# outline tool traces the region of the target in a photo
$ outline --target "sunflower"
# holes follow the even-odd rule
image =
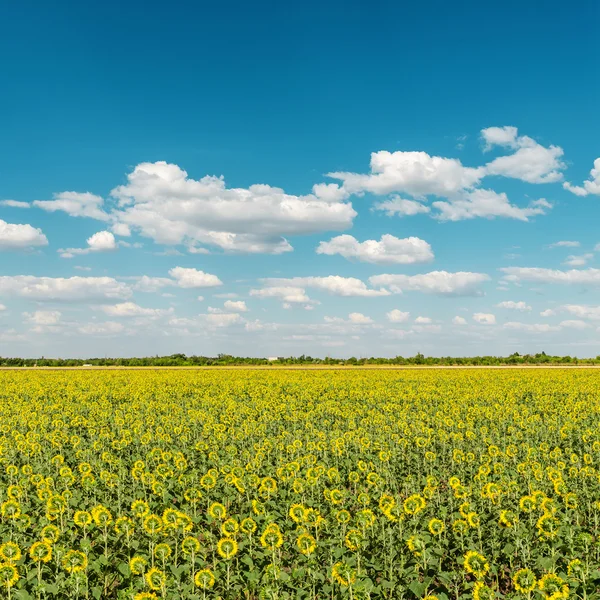
[[[538,581],[538,588],[545,598],[549,600],[566,600],[569,595],[569,586],[557,575],[553,573],[547,573]]]
[[[278,527],[273,524],[266,527],[264,531],[260,538],[260,542],[262,547],[270,549],[272,551],[279,547],[283,544],[283,537]]]
[[[158,568],[154,567],[147,571],[144,578],[149,588],[153,591],[161,591],[165,588],[166,584],[166,574]]]
[[[133,596],[133,600],[157,600],[157,595],[153,592],[139,592]]]
[[[90,525],[92,521],[92,517],[90,513],[86,511],[80,511],[76,511],[73,517],[73,522],[79,527],[86,527]]]
[[[567,572],[568,576],[572,578],[577,579],[582,575],[584,568],[583,562],[579,559],[572,559],[568,564],[567,568]]]
[[[512,580],[516,590],[521,593],[525,594],[529,594],[537,587],[537,582],[534,572],[527,568],[522,568],[513,575]]]
[[[302,523],[305,518],[305,509],[303,505],[295,503],[291,505],[289,509],[288,513],[291,519],[296,523]]]
[[[225,506],[221,503],[215,501],[208,509],[208,513],[211,518],[215,520],[219,520],[224,521],[227,517],[227,511]]]
[[[228,537],[232,537],[236,535],[239,529],[239,524],[234,518],[230,518],[222,523],[221,530],[223,534]]]
[[[340,585],[345,586],[349,586],[355,583],[356,579],[356,571],[346,564],[347,563],[339,562],[332,567],[331,577]]]
[[[300,553],[306,556],[308,556],[313,553],[316,549],[316,542],[315,538],[311,535],[307,533],[303,533],[297,538],[296,545]]]
[[[0,559],[9,564],[13,564],[19,561],[22,555],[21,551],[19,547],[15,542],[10,541],[3,543],[0,547]]]
[[[195,574],[194,578],[194,582],[196,586],[204,590],[209,589],[213,587],[215,583],[215,577],[213,573],[210,569],[205,568],[200,570]]]
[[[164,562],[172,553],[172,549],[167,543],[161,543],[156,545],[154,549],[154,556]]]
[[[14,565],[10,564],[0,564],[0,586],[7,588],[11,588],[16,584],[19,579],[19,574],[17,569]]]
[[[444,523],[441,519],[433,518],[428,522],[428,528],[429,532],[433,535],[438,536],[442,534],[445,528]]]
[[[131,510],[135,517],[140,518],[140,519],[144,517],[151,512],[148,503],[143,500],[139,499],[133,501],[131,505]]]
[[[182,553],[186,555],[196,555],[200,550],[200,543],[198,539],[191,536],[187,536],[182,540],[181,545]]]
[[[148,561],[143,557],[138,555],[133,557],[129,561],[129,567],[131,572],[136,575],[142,575],[145,571],[146,566]]]
[[[495,592],[481,581],[477,581],[473,588],[472,594],[473,600],[495,600]]]
[[[227,537],[219,540],[217,544],[217,551],[220,556],[226,560],[230,560],[237,553],[238,549],[238,545],[236,541],[232,538]]]
[[[404,501],[403,506],[404,512],[410,515],[415,515],[426,507],[426,502],[424,498],[418,494],[415,494],[410,496]]]
[[[539,537],[545,539],[552,539],[556,537],[560,523],[553,515],[549,513],[545,513],[537,520],[536,527],[538,531]]]
[[[52,556],[52,547],[50,543],[46,541],[39,541],[33,543],[29,551],[30,558],[35,562],[42,562],[47,563],[51,560]]]
[[[475,551],[468,551],[464,558],[464,567],[466,572],[474,575],[476,579],[481,579],[489,572],[489,564],[485,557]]]
[[[144,518],[143,523],[143,528],[146,533],[151,536],[157,536],[163,528],[163,523],[162,518],[155,514],[149,514]]]
[[[112,516],[110,512],[107,508],[102,505],[98,505],[91,510],[91,514],[96,526],[103,528],[107,527],[111,524],[113,520]]]
[[[344,540],[346,547],[352,551],[356,551],[360,548],[363,538],[361,532],[355,529],[350,529],[346,534]]]
[[[240,527],[241,531],[248,535],[252,534],[257,530],[257,525],[253,518],[248,517],[241,520]]]
[[[117,535],[124,535],[131,536],[134,531],[134,522],[129,518],[124,516],[118,518],[115,523],[114,529]]]
[[[69,550],[62,559],[61,563],[63,567],[67,572],[72,573],[82,572],[87,568],[88,564],[88,560],[87,556],[83,552],[74,550]]]
[[[54,525],[50,524],[42,528],[41,532],[41,536],[43,541],[47,541],[51,543],[56,543],[60,536],[60,532],[59,528]]]

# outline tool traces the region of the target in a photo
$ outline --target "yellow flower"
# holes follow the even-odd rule
[[[62,560],[62,565],[65,570],[70,573],[75,573],[84,571],[87,567],[88,563],[88,558],[83,552],[74,550],[69,550],[65,555]]]
[[[216,502],[208,508],[208,513],[210,517],[216,520],[220,520],[224,521],[227,517],[227,512],[225,507],[222,503]]]
[[[5,544],[0,545],[0,559],[9,564],[13,564],[19,561],[22,555],[21,551],[18,545],[14,542],[9,542],[3,543]]]
[[[230,518],[222,523],[221,528],[222,533],[226,536],[231,537],[235,536],[239,529],[239,524],[234,518]]]
[[[76,511],[73,517],[74,523],[79,527],[86,527],[90,525],[92,521],[92,517],[89,512],[85,511]]]
[[[163,521],[158,515],[154,514],[149,514],[144,518],[143,523],[143,528],[146,533],[151,536],[157,536],[163,528]]]
[[[140,556],[133,556],[129,561],[129,567],[131,572],[136,575],[141,575],[145,572],[146,564],[147,566],[147,561],[144,557]]]
[[[289,515],[292,520],[296,523],[302,523],[305,519],[305,509],[303,505],[299,504],[291,504],[289,511]]]
[[[135,594],[133,598],[133,600],[157,600],[158,598],[156,594],[152,592],[140,592],[136,594]]]
[[[198,539],[191,536],[187,536],[182,540],[181,547],[183,554],[188,555],[196,555],[200,550],[200,543]]]
[[[538,588],[545,598],[550,600],[566,600],[569,595],[569,586],[557,575],[553,573],[548,573],[539,580]]]
[[[473,600],[495,600],[496,595],[492,589],[488,587],[485,583],[481,581],[477,581],[473,588],[472,594]]]
[[[297,547],[299,552],[304,555],[308,556],[314,552],[316,548],[316,542],[315,538],[311,535],[307,533],[302,533],[298,538],[296,542]]]
[[[154,549],[154,556],[162,561],[164,561],[171,555],[172,551],[171,547],[165,543],[159,543]]]
[[[429,530],[432,535],[438,536],[442,534],[445,528],[443,521],[436,518],[434,518],[429,521],[428,526]]]
[[[226,560],[230,560],[236,554],[238,550],[238,546],[236,541],[232,538],[227,537],[219,540],[217,544],[217,551],[220,556]]]
[[[0,564],[0,586],[6,588],[11,588],[16,584],[19,579],[19,574],[16,567],[11,564]]]
[[[161,591],[166,585],[166,574],[158,568],[154,567],[147,571],[144,578],[149,588],[154,591]]]
[[[464,558],[464,567],[466,572],[472,574],[478,579],[482,579],[489,571],[489,564],[484,556],[475,551],[468,551]]]
[[[421,495],[415,494],[410,496],[404,501],[403,506],[404,512],[410,515],[415,515],[424,509],[426,505],[425,499]]]
[[[276,524],[272,524],[266,527],[260,538],[260,542],[262,547],[270,549],[272,551],[279,547],[283,544],[283,537],[279,528]]]
[[[512,580],[516,590],[521,593],[526,594],[531,593],[535,589],[537,585],[537,581],[535,575],[529,568],[524,568],[517,571],[513,576]]]
[[[346,586],[350,586],[356,582],[356,571],[346,564],[347,563],[339,562],[333,566],[331,575],[334,580],[340,585]]]
[[[194,582],[196,586],[200,588],[205,590],[213,587],[215,583],[215,577],[213,573],[210,569],[205,568],[197,572],[194,578]]]
[[[52,556],[52,547],[50,543],[46,541],[40,541],[33,543],[29,551],[30,558],[35,562],[42,562],[47,563],[51,560]]]
[[[245,533],[249,535],[254,533],[257,528],[257,524],[252,518],[248,517],[243,519],[240,525],[240,529]]]

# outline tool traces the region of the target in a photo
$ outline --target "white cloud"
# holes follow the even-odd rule
[[[511,126],[506,126],[502,127],[491,127],[481,130],[481,136],[485,142],[485,146],[484,150],[487,151],[491,150],[495,146],[499,146],[513,148],[517,148],[517,142],[518,128]]]
[[[318,277],[271,278],[262,280],[269,287],[288,286],[298,288],[310,287],[339,296],[373,297],[390,295],[390,291],[383,289],[371,289],[367,287],[365,283],[358,279],[351,277],[346,277],[331,275],[330,276]]]
[[[578,196],[586,196],[590,194],[600,195],[600,158],[597,158],[594,162],[594,166],[591,171],[589,179],[584,182],[583,186],[574,186],[567,182],[563,183],[564,188]]]
[[[540,312],[540,316],[544,317],[548,317],[555,316],[556,314],[556,312],[552,309],[547,309],[545,310]]]
[[[131,289],[125,284],[117,281],[110,277],[84,277],[76,276],[68,278],[57,278],[20,275],[16,276],[0,276],[0,295],[16,296],[37,301],[60,301],[73,302],[90,300],[127,299],[131,294]]]
[[[222,285],[222,281],[216,276],[193,268],[176,267],[169,270],[169,274],[180,288],[194,288],[213,287]]]
[[[529,333],[545,333],[554,331],[558,331],[560,327],[548,324],[543,324],[515,322],[508,322],[503,325],[504,329],[508,330],[523,331]]]
[[[259,289],[252,289],[249,295],[260,298],[275,298],[279,299],[283,302],[291,304],[309,303],[313,301],[308,297],[304,288],[296,286],[275,286]]]
[[[47,326],[56,325],[60,322],[61,318],[61,311],[50,311],[40,310],[33,313],[23,313],[23,315],[30,323],[41,326]]]
[[[127,224],[121,223],[116,223],[112,225],[111,229],[114,234],[123,237],[131,237],[131,232],[130,228]]]
[[[203,296],[199,296],[198,295],[197,300],[200,302],[204,301],[204,297]]]
[[[527,222],[531,216],[544,215],[551,206],[546,200],[542,199],[531,202],[528,207],[522,208],[510,203],[506,194],[486,189],[477,189],[470,192],[466,192],[462,198],[458,198],[448,202],[444,201],[437,201],[433,203],[433,207],[439,210],[439,214],[433,215],[440,220],[455,221],[476,218],[490,218],[500,217],[511,218]]]
[[[227,327],[242,321],[241,316],[237,313],[226,313],[222,314],[209,314],[203,315],[209,325],[215,327]]]
[[[568,266],[575,267],[582,266],[586,265],[588,261],[592,259],[595,256],[591,253],[587,253],[582,255],[569,255],[563,263]]]
[[[559,323],[559,327],[564,328],[568,328],[578,330],[587,329],[590,326],[582,320],[566,320]]]
[[[284,236],[311,234],[330,230],[339,231],[350,227],[356,214],[350,203],[343,202],[347,194],[334,185],[317,185],[314,189],[315,193],[304,196],[287,195],[282,189],[261,184],[243,188],[227,188],[222,177],[206,176],[199,180],[190,179],[185,171],[176,165],[163,162],[138,164],[128,176],[127,183],[114,189],[111,193],[121,207],[113,213],[113,218],[138,230],[144,236],[164,245],[184,244],[191,247],[200,244],[215,245],[227,251],[238,252],[279,254],[293,249]]]
[[[551,244],[547,247],[550,249],[564,247],[569,247],[567,248],[576,247],[580,247],[580,242],[576,241],[562,240],[564,241],[559,241]]]
[[[229,327],[236,324],[240,324],[244,322],[239,313],[208,313],[206,314],[200,314],[192,318],[173,318],[169,320],[169,325],[180,330],[203,330],[207,329],[211,330]]]
[[[144,275],[136,277],[131,278],[135,281],[134,290],[149,293],[156,292],[165,287],[176,284],[173,279],[162,277],[152,277]]]
[[[370,277],[369,281],[372,285],[389,287],[392,292],[399,293],[406,291],[418,291],[431,294],[464,296],[481,294],[480,286],[491,278],[486,274],[469,272],[459,272],[433,271],[433,272],[417,275],[383,274]]]
[[[404,312],[398,309],[394,309],[391,311],[386,313],[386,316],[389,321],[395,323],[399,323],[406,322],[410,316],[410,312]]]
[[[389,216],[411,216],[428,213],[431,211],[430,207],[420,202],[395,196],[390,199],[382,202],[376,202],[373,209],[383,211]]]
[[[319,254],[334,255],[338,254],[348,259],[354,258],[362,262],[381,264],[414,264],[432,261],[434,257],[430,244],[417,237],[412,237],[401,239],[385,233],[379,241],[375,240],[367,240],[361,243],[351,235],[342,235],[332,238],[329,242],[321,241],[316,251]]]
[[[351,323],[360,324],[372,324],[373,322],[372,318],[368,317],[361,313],[353,312],[348,315],[348,318]]]
[[[117,245],[114,235],[109,231],[101,231],[94,234],[89,238],[87,240],[88,248],[75,248],[59,249],[58,251],[63,258],[71,258],[77,255],[83,255],[91,253],[100,252],[113,251],[117,249]]]
[[[417,324],[423,325],[432,323],[432,319],[428,317],[419,316],[413,321]]]
[[[130,301],[112,305],[108,305],[99,307],[103,312],[112,317],[158,317],[172,312],[172,309],[160,309],[144,308]]]
[[[79,333],[86,335],[99,336],[112,336],[123,332],[124,328],[123,324],[111,321],[97,323],[93,322],[79,326],[78,329]]]
[[[511,282],[518,283],[525,281],[540,283],[549,283],[569,285],[573,285],[596,286],[600,285],[600,269],[589,268],[587,269],[555,270],[546,268],[526,267],[507,267],[499,269],[505,273],[504,279]]]
[[[496,319],[495,315],[488,313],[482,313],[478,312],[473,314],[473,320],[480,324],[485,325],[492,325],[496,324]]]
[[[467,323],[466,319],[460,316],[456,316],[452,319],[452,323],[455,325],[463,326],[468,324]]]
[[[35,228],[28,224],[12,224],[0,219],[0,250],[20,250],[44,246],[48,246],[48,241],[41,229]]]
[[[7,308],[4,304],[0,304],[0,312],[8,310],[7,309]]]
[[[578,305],[568,304],[561,307],[564,309],[564,310],[582,319],[596,320],[600,320],[600,306],[594,306]]]
[[[228,300],[224,302],[224,310],[231,312],[248,312],[249,309],[246,305],[245,301],[234,301]]]
[[[464,167],[460,160],[429,155],[425,152],[396,152],[380,151],[371,153],[370,174],[361,174],[345,172],[328,173],[328,176],[342,181],[344,189],[353,194],[368,192],[381,195],[397,192],[405,192],[417,198],[429,195],[442,196],[452,195],[464,189],[471,188],[479,182],[485,172],[480,168]]]
[[[103,198],[90,193],[85,193],[71,192],[67,191],[53,195],[53,200],[34,201],[33,204],[37,207],[49,212],[61,211],[75,217],[85,217],[104,221],[108,221],[110,218],[108,214],[102,210],[104,202]]]
[[[8,207],[15,208],[27,209],[31,207],[31,204],[27,202],[19,201],[9,199],[0,201],[0,205]]]
[[[526,302],[522,301],[502,301],[496,305],[498,308],[502,308],[512,310],[520,311],[524,312],[533,310],[531,306],[526,304]]]
[[[500,128],[489,128],[482,130],[482,134],[488,145],[490,145],[489,132],[493,130],[492,136],[493,144],[498,145],[498,141],[502,141],[501,145],[516,149],[515,153],[496,158],[485,166],[485,175],[497,175],[519,179],[526,182],[536,184],[558,182],[564,177],[561,172],[566,166],[561,159],[564,153],[563,149],[557,146],[544,147],[528,136],[517,136],[517,128],[503,128],[504,132],[500,132]]]

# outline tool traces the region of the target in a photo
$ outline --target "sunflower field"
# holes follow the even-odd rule
[[[600,600],[600,378],[594,369],[414,370],[271,370],[29,370],[0,370],[0,597],[14,599],[314,599],[490,600],[503,598]]]

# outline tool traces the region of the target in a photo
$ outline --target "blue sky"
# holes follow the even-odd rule
[[[585,356],[600,355],[600,235],[597,231],[600,199],[600,90],[596,30],[600,9],[592,0],[574,4],[521,2],[406,5],[391,2],[220,3],[64,3],[19,2],[4,8],[0,26],[0,81],[0,355],[115,356],[179,353],[204,354],[359,356],[425,353],[463,355],[538,351]]]

